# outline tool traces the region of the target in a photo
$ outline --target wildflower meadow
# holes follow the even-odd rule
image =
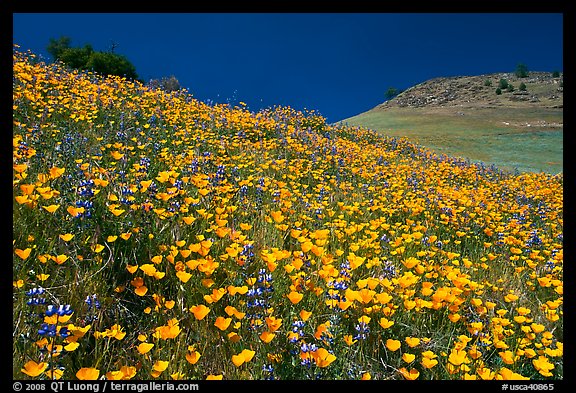
[[[185,90],[168,93],[127,79],[68,69],[58,63],[48,64],[15,46],[13,57],[13,375],[15,379],[148,379],[210,379],[263,380],[324,379],[424,380],[503,379],[557,380],[563,378],[563,174],[504,172],[495,167],[434,153],[403,138],[385,137],[369,129],[328,124],[318,112],[278,106],[252,112],[243,102],[222,104],[200,102]]]

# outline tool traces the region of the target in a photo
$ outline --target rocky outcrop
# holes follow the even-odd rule
[[[518,78],[512,73],[498,73],[475,76],[442,77],[431,79],[407,89],[394,98],[377,106],[377,108],[406,107],[416,108],[431,107],[472,106],[481,107],[499,106],[506,105],[506,101],[511,102],[525,102],[531,104],[539,103],[549,107],[563,107],[563,92],[562,77],[554,78],[550,72],[531,72],[527,78]],[[512,92],[502,88],[502,94],[498,95],[494,92],[503,78],[515,87]],[[526,91],[518,90],[521,83],[526,85]]]

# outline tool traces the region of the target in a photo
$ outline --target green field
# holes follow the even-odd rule
[[[442,108],[429,109],[419,108],[392,108],[384,111],[375,109],[345,120],[343,124],[368,127],[388,136],[405,137],[411,141],[431,149],[440,154],[466,158],[473,162],[482,161],[489,165],[495,165],[503,170],[541,172],[555,174],[563,171],[563,129],[548,127],[553,123],[562,123],[562,109],[522,108],[468,108],[459,110]]]

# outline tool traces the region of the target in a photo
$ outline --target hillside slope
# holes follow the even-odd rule
[[[183,91],[169,93],[121,78],[74,71],[13,51],[12,208],[12,261],[13,379],[108,380],[226,379],[231,380],[410,380],[529,379],[541,381],[563,379],[563,177],[538,173],[512,174],[490,167],[434,154],[400,138],[388,138],[361,127],[329,126],[322,117],[283,106],[254,112],[224,104],[206,105]]]
[[[524,108],[548,108],[559,109],[563,108],[563,77],[554,78],[548,72],[531,72],[528,78],[519,78],[511,73],[498,73],[475,76],[449,77],[435,78],[416,85],[404,91],[393,99],[378,105],[375,109],[399,108],[419,108],[423,107],[458,108],[499,108],[503,107]],[[500,95],[494,93],[501,79],[505,80],[515,88],[510,92],[504,89]],[[522,82],[527,86],[523,92],[519,88]],[[486,81],[490,81],[490,85],[486,85]]]
[[[367,127],[389,136],[404,137],[437,152],[495,164],[503,168],[525,171],[542,171],[557,173],[563,171],[563,76],[554,79],[549,72],[531,72],[527,78],[517,78],[513,73],[500,73],[471,76],[434,78],[409,88],[393,99],[380,104],[368,111],[344,120],[344,124]],[[499,96],[495,91],[503,78],[514,87],[513,91],[503,90]],[[519,89],[521,82],[527,86],[525,92]]]

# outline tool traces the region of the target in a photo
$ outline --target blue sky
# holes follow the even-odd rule
[[[524,63],[532,71],[563,71],[563,13],[304,13],[20,13],[13,13],[13,42],[50,60],[46,47],[50,38],[71,37],[73,46],[92,45],[95,50],[107,51],[113,42],[117,45],[115,51],[127,57],[135,66],[140,78],[146,80],[174,75],[198,100],[238,104],[242,100],[253,111],[280,104],[299,110],[316,110],[331,122],[339,121],[371,109],[385,100],[384,95],[389,87],[404,89],[434,77],[483,74],[498,72],[513,72],[519,63]]]

